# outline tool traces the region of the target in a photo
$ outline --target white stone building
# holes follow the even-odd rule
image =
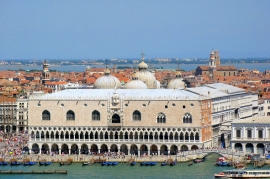
[[[264,154],[265,152],[266,147],[269,146],[270,142],[270,117],[266,116],[257,116],[244,120],[238,120],[234,122],[232,122],[232,138],[231,142],[232,146],[235,150],[242,151],[246,153]]]
[[[28,107],[28,127],[31,134],[31,138],[29,142],[29,148],[33,151],[37,152],[52,151],[70,153],[81,152],[87,150],[94,152],[122,151],[127,154],[134,153],[139,155],[145,153],[168,154],[166,153],[174,154],[180,150],[184,150],[197,149],[208,145],[211,140],[211,123],[210,118],[205,117],[202,122],[202,110],[207,111],[212,109],[203,103],[210,103],[208,98],[184,90],[164,89],[75,89],[73,90],[66,90],[41,96],[30,96]]]
[[[238,119],[243,119],[248,118],[252,116],[252,106],[254,102],[252,104],[252,93],[247,92],[243,89],[229,85],[221,83],[213,83],[215,84],[210,84],[200,87],[193,88],[189,88],[186,90],[206,97],[211,98],[212,102],[212,115],[211,113],[212,121],[212,129],[213,133],[212,140],[212,146],[218,147],[222,146],[223,147],[227,147],[230,145],[231,133],[231,122]]]

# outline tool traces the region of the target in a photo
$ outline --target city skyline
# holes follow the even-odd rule
[[[270,39],[269,29],[270,25],[269,12],[267,8],[270,4],[270,1],[225,1],[178,1],[125,1],[119,0],[111,2],[89,1],[28,1],[0,1],[0,20],[1,24],[0,33],[0,59],[69,59],[140,58],[141,50],[145,52],[147,58],[208,58],[211,49],[218,49],[222,58],[270,57],[269,45]]]

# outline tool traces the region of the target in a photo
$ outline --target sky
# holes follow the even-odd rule
[[[7,59],[80,59],[131,58],[140,58],[143,50],[146,58],[208,58],[212,49],[219,50],[221,58],[270,57],[270,0],[228,0],[224,1],[210,0],[86,0],[0,0],[0,60]]]

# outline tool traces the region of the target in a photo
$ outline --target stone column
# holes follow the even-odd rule
[[[61,155],[61,147],[59,150],[59,155]]]
[[[160,156],[160,149],[158,149],[158,156]]]
[[[241,143],[242,145],[243,152],[246,153],[246,144]]]
[[[252,143],[253,145],[254,154],[257,154],[257,143]]]
[[[138,150],[138,156],[142,155],[140,154],[140,150]]]
[[[128,148],[128,155],[131,154],[132,155],[130,152],[130,148]]]

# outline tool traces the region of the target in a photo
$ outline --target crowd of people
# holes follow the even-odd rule
[[[28,154],[29,150],[27,145],[28,139],[29,141],[29,136],[27,131],[22,131],[18,133],[5,133],[2,131],[0,131],[0,157],[3,158],[11,157],[22,158],[24,154]]]

